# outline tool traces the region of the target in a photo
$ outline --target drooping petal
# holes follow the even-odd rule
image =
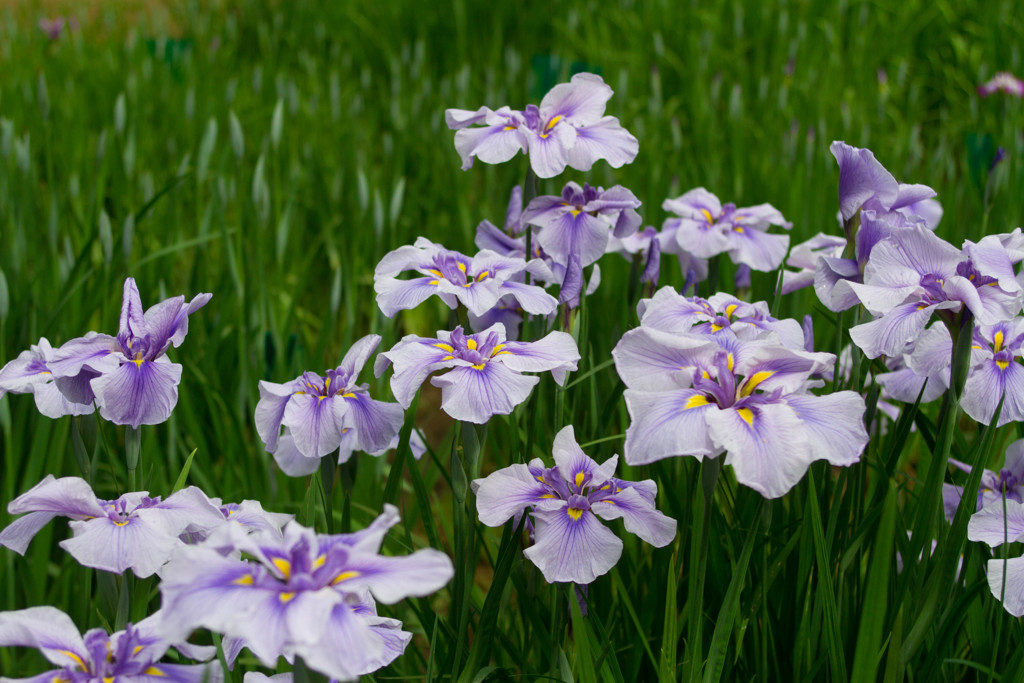
[[[981,424],[989,424],[1001,399],[1003,403],[997,426],[1024,419],[1024,368],[1016,361],[997,361],[992,359],[983,361],[971,368],[964,388],[961,405],[966,413]]]
[[[543,133],[531,132],[527,134],[530,162],[534,173],[540,178],[552,178],[563,172],[568,162],[568,155],[577,138],[576,128],[566,122],[559,122],[551,129]]]
[[[345,399],[337,396],[320,396],[312,394],[295,394],[285,407],[283,424],[288,427],[299,451],[308,457],[322,457],[338,449],[349,407]]]
[[[290,382],[285,384],[278,384],[260,380],[258,385],[260,397],[255,410],[255,424],[258,434],[265,445],[268,452],[274,453],[277,448],[286,406],[290,399],[301,387],[296,387],[297,381]]]
[[[374,288],[377,294],[376,300],[382,312],[388,317],[393,317],[398,311],[413,309],[435,294],[440,295],[439,286],[441,280],[429,277],[417,277],[405,280],[386,277],[375,278]],[[441,297],[451,308],[455,307],[451,293]]]
[[[656,509],[635,489],[630,487],[615,493],[592,504],[592,511],[604,520],[623,519],[626,530],[637,535],[646,542],[656,547],[663,547],[675,538],[677,524],[676,520],[666,516]]]
[[[512,158],[518,153],[527,149],[526,135],[515,125],[510,122],[503,122],[499,124],[476,128],[465,128],[457,131],[455,135],[455,147],[462,160],[462,170],[466,170],[472,166],[474,157],[491,164],[502,163]]]
[[[476,495],[478,516],[482,524],[493,527],[500,526],[529,506],[539,504],[546,500],[551,500],[551,488],[540,481],[531,474],[527,465],[518,463],[496,471],[484,478],[475,480],[472,484]]]
[[[908,342],[917,339],[930,319],[934,310],[941,308],[956,308],[960,306],[959,302],[943,302],[939,304],[927,305],[914,301],[897,306],[876,320],[853,327],[849,331],[851,338],[862,350],[868,358],[876,358],[881,355],[895,356],[901,353]]]
[[[430,382],[442,389],[442,409],[453,418],[481,424],[485,423],[494,415],[510,414],[515,407],[526,400],[533,388],[539,381],[539,377],[519,374],[501,362],[485,362],[482,368],[472,367],[457,367],[442,376],[434,377]]]
[[[728,250],[731,260],[735,263],[748,265],[751,269],[764,272],[776,270],[780,266],[789,246],[789,235],[770,234],[755,228],[744,228],[737,226],[728,232]]]
[[[513,281],[505,281],[501,287],[501,291],[513,296],[515,300],[525,312],[535,315],[547,315],[554,312],[559,302],[541,287]]]
[[[1010,499],[1005,500],[1005,510],[1001,499],[991,504],[987,505],[972,515],[968,524],[968,538],[973,541],[985,542],[991,547],[997,547],[1004,543],[1015,542],[1024,537],[1024,504]]]
[[[837,466],[849,466],[859,461],[869,437],[863,421],[866,408],[864,397],[852,391],[841,391],[822,396],[789,394],[782,399],[792,409],[803,424],[813,460],[824,459]]]
[[[624,449],[626,462],[632,465],[641,465],[675,455],[691,455],[701,459],[705,456],[718,454],[722,449],[709,438],[707,415],[719,409],[709,402],[703,394],[692,389],[683,389],[661,392],[647,392],[628,389],[623,393],[632,423],[627,430]]]
[[[181,381],[182,365],[166,362],[165,357],[156,361],[144,360],[125,362],[116,370],[94,378],[91,382],[102,417],[116,424],[127,425],[137,428],[143,424],[152,425],[162,423],[168,419],[177,402],[178,396],[177,386]]]
[[[554,331],[535,342],[507,342],[502,349],[495,354],[494,358],[508,368],[517,372],[540,372],[551,371],[556,383],[562,386],[567,372],[576,370],[580,355],[575,341],[570,334],[558,331]]]
[[[558,84],[551,88],[541,101],[539,109],[542,118],[546,121],[556,116],[571,120],[574,125],[583,126],[596,122],[603,115],[607,103],[614,91],[598,75],[589,73],[576,73],[568,83]]]
[[[371,453],[385,449],[398,433],[404,422],[405,414],[403,408],[396,403],[373,400],[366,392],[356,392],[342,396],[340,400],[347,401],[349,406],[347,420],[355,430],[358,450]]]
[[[590,170],[594,162],[604,158],[612,168],[618,168],[633,161],[637,155],[639,147],[638,140],[624,128],[616,117],[606,116],[591,124],[576,129],[577,136],[575,143],[569,152],[569,164],[572,168],[582,171]]]
[[[1007,559],[990,559],[987,564],[987,577],[990,590],[993,596],[1003,601],[1004,608],[1011,614],[1016,617],[1024,616],[1024,557],[1018,557]]]
[[[49,662],[62,667],[79,665],[88,659],[88,653],[79,631],[69,616],[55,607],[43,606],[14,611],[0,612],[0,646],[9,647],[26,647],[38,649]]]
[[[385,556],[365,553],[352,553],[343,567],[343,572],[333,585],[339,590],[350,591],[369,590],[378,601],[387,604],[392,604],[409,597],[422,597],[434,592],[448,583],[454,574],[453,562],[443,552],[430,548],[424,548],[406,556]]]
[[[725,464],[732,465],[737,481],[756,490],[767,498],[777,498],[788,492],[804,475],[810,464],[815,458],[809,447],[807,431],[793,409],[783,404],[764,404],[752,409],[731,409],[708,412],[707,421],[710,437],[727,451]]]
[[[588,584],[607,572],[617,563],[622,551],[622,543],[590,510],[580,511],[566,507],[552,511],[534,511],[536,544],[524,551],[525,555],[539,568],[548,582],[573,582],[579,584]]]
[[[76,477],[55,478],[51,475],[47,475],[28,491],[11,501],[8,506],[8,512],[13,515],[42,511],[75,518],[97,517],[107,514],[86,480]]]
[[[320,640],[296,651],[310,668],[325,674],[335,680],[354,680],[364,673],[371,673],[380,667],[376,666],[385,656],[385,642],[372,628],[370,622],[346,604],[336,604],[324,628]]]
[[[604,254],[610,235],[608,222],[585,212],[565,211],[559,215],[557,219],[549,222],[537,232],[536,238],[545,252],[558,262],[566,263],[571,253],[575,253],[579,256],[582,266],[587,266],[596,261]]]

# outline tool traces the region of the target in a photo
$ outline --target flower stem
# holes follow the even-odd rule
[[[701,482],[703,494],[703,505],[694,505],[695,513],[694,525],[700,524],[700,534],[692,536],[691,554],[693,558],[692,570],[689,576],[688,597],[690,612],[687,623],[688,636],[687,640],[689,680],[699,680],[704,656],[702,640],[704,622],[703,613],[703,596],[707,565],[710,525],[714,494],[722,466],[722,456],[712,458],[706,456],[701,463]]]
[[[128,491],[136,491],[136,472],[139,462],[141,447],[141,429],[127,426],[125,436],[125,449],[128,478]]]

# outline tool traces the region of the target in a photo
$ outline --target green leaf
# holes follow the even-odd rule
[[[890,483],[885,499],[883,512],[876,534],[875,543],[869,559],[867,584],[864,595],[869,597],[864,602],[861,614],[851,680],[864,681],[876,680],[882,652],[882,639],[887,615],[896,510],[896,495]]]

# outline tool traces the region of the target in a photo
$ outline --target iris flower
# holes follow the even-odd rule
[[[53,607],[45,606],[0,613],[0,646],[35,647],[52,664],[60,667],[21,681],[48,683],[202,683],[219,683],[223,678],[223,671],[218,663],[192,665],[160,662],[161,657],[172,647],[189,658],[200,660],[211,659],[216,648],[191,645],[166,639],[157,632],[161,614],[156,614],[136,624],[128,624],[125,630],[110,634],[101,628],[91,629],[82,636],[68,615]],[[15,679],[0,677],[2,683],[14,683]]]
[[[598,519],[622,519],[626,529],[656,547],[663,547],[672,541],[676,533],[676,520],[665,516],[653,506],[658,487],[653,480],[630,482],[613,478],[618,460],[617,454],[600,465],[583,452],[576,440],[572,425],[558,431],[553,444],[555,467],[549,468],[538,458],[526,464],[514,464],[473,482],[480,521],[489,526],[499,526],[529,508],[533,517],[535,544],[523,552],[540,569],[548,582],[570,582],[588,584],[607,572],[617,563],[622,551],[622,541]]]
[[[738,209],[733,203],[722,204],[716,196],[702,187],[690,191],[675,199],[664,200],[662,208],[679,216],[666,220],[664,228],[675,231],[678,248],[686,251],[698,258],[707,259],[726,251],[734,263],[747,265],[758,272],[778,269],[789,246],[789,236],[766,233],[770,226],[778,226],[788,230],[792,226],[777,209],[767,203]]]
[[[995,503],[1003,498],[1018,503],[1024,503],[1024,438],[1011,443],[1007,448],[1003,467],[997,472],[985,469],[981,478],[977,502],[976,511]],[[963,487],[948,484],[943,484],[944,509],[947,520],[952,521],[963,494]],[[949,463],[969,474],[971,466],[951,458]]]
[[[987,505],[973,515],[968,524],[968,538],[973,541],[981,541],[992,547],[1024,540],[1024,504],[1007,494],[1005,501],[1002,496]],[[990,559],[987,564],[987,577],[990,590],[994,597],[1003,601],[1004,608],[1015,617],[1024,616],[1024,556],[1006,559]]]
[[[401,406],[408,408],[415,394],[429,375],[440,370],[450,371],[432,379],[430,383],[442,389],[441,409],[456,419],[482,424],[497,414],[508,414],[528,397],[540,378],[520,373],[550,371],[557,382],[563,385],[567,371],[575,371],[580,356],[575,342],[569,334],[555,331],[535,342],[507,342],[504,326],[497,323],[478,334],[466,335],[460,325],[452,332],[439,331],[436,339],[408,335],[391,349],[377,357],[375,372],[379,377],[390,362],[395,365],[390,387]]]
[[[161,571],[162,633],[171,640],[184,639],[194,628],[203,627],[226,635],[225,643],[234,653],[244,645],[266,666],[273,666],[279,656],[301,657],[310,668],[338,680],[352,680],[390,662],[409,640],[409,634],[398,629],[395,621],[376,616],[373,599],[390,604],[411,596],[426,596],[444,586],[453,575],[452,563],[445,554],[433,549],[421,549],[408,556],[395,557],[379,555],[386,532],[400,520],[396,507],[386,505],[384,513],[366,529],[355,533],[330,536],[320,535],[293,522],[285,526],[283,535],[259,531],[240,537],[232,553],[205,544],[183,547]],[[250,560],[238,559],[238,552],[244,553]]]
[[[370,397],[367,384],[357,384],[358,375],[381,339],[380,335],[368,335],[353,344],[337,368],[326,371],[324,377],[310,371],[285,384],[259,381],[260,399],[256,407],[255,420],[258,434],[283,471],[290,476],[304,476],[316,471],[321,458],[335,451],[339,451],[339,462],[347,461],[355,450],[379,455],[387,450],[404,422],[404,410],[397,404],[375,400]],[[282,427],[287,429],[282,437]]]
[[[0,371],[0,399],[6,393],[22,394],[33,393],[37,408],[41,414],[54,419],[66,415],[84,415],[94,411],[93,404],[72,402],[61,391],[47,363],[55,358],[55,351],[46,338],[40,338],[39,343],[20,353],[17,358],[7,363]]]
[[[825,459],[835,465],[848,466],[858,461],[869,437],[863,423],[865,399],[850,390],[819,396],[807,392],[818,383],[812,377],[825,373],[835,360],[832,354],[806,352],[782,346],[769,340],[742,341],[729,334],[674,334],[641,326],[626,333],[612,352],[616,367],[627,388],[623,395],[632,421],[626,433],[625,456],[629,464],[638,465],[673,456],[716,457],[724,452],[726,465],[732,465],[737,481],[772,499],[782,496],[796,484],[814,460]]]
[[[449,128],[455,131],[455,147],[461,158],[463,170],[471,168],[475,156],[486,163],[501,163],[510,159],[520,152],[528,153],[533,171],[539,178],[551,178],[562,172],[567,164],[577,170],[588,171],[596,160],[605,159],[615,169],[634,160],[639,147],[637,139],[622,127],[614,116],[603,116],[606,104],[613,92],[598,75],[582,73],[573,76],[570,82],[557,85],[545,95],[539,106],[529,104],[523,111],[515,111],[506,106],[495,110],[485,107],[475,110],[448,109],[444,117]]]
[[[23,515],[0,532],[0,546],[5,546],[23,555],[29,543],[42,527],[56,516],[69,517],[74,536],[59,544],[83,566],[119,573],[131,568],[137,576],[144,578],[153,574],[184,543],[178,537],[189,529],[206,532],[226,523],[219,509],[197,487],[187,487],[163,499],[149,496],[145,491],[127,493],[114,500],[102,500],[96,497],[88,483],[77,477],[55,478],[48,474],[42,481],[7,505],[11,515]]]
[[[448,250],[420,236],[414,245],[401,247],[386,254],[375,268],[374,283],[378,304],[387,317],[393,317],[398,311],[414,308],[431,296],[437,295],[453,310],[461,303],[473,316],[483,316],[493,308],[502,297],[511,296],[529,313],[545,315],[555,311],[558,302],[541,288],[519,281],[529,265],[524,259],[504,256],[486,249],[471,257]],[[416,271],[420,276],[402,280],[395,277],[404,271]]]

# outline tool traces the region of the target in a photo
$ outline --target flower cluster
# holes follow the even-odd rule
[[[528,464],[514,464],[473,482],[480,522],[490,526],[498,526],[530,509],[534,528],[535,544],[525,550],[525,555],[541,570],[547,582],[570,582],[588,584],[607,572],[617,563],[622,551],[622,541],[597,519],[622,519],[626,529],[657,548],[667,545],[676,536],[676,522],[653,507],[658,488],[654,481],[629,482],[613,477],[618,460],[617,454],[600,465],[584,453],[576,441],[573,426],[567,426],[558,432],[553,443],[554,467],[546,467],[541,459],[534,459]]]

